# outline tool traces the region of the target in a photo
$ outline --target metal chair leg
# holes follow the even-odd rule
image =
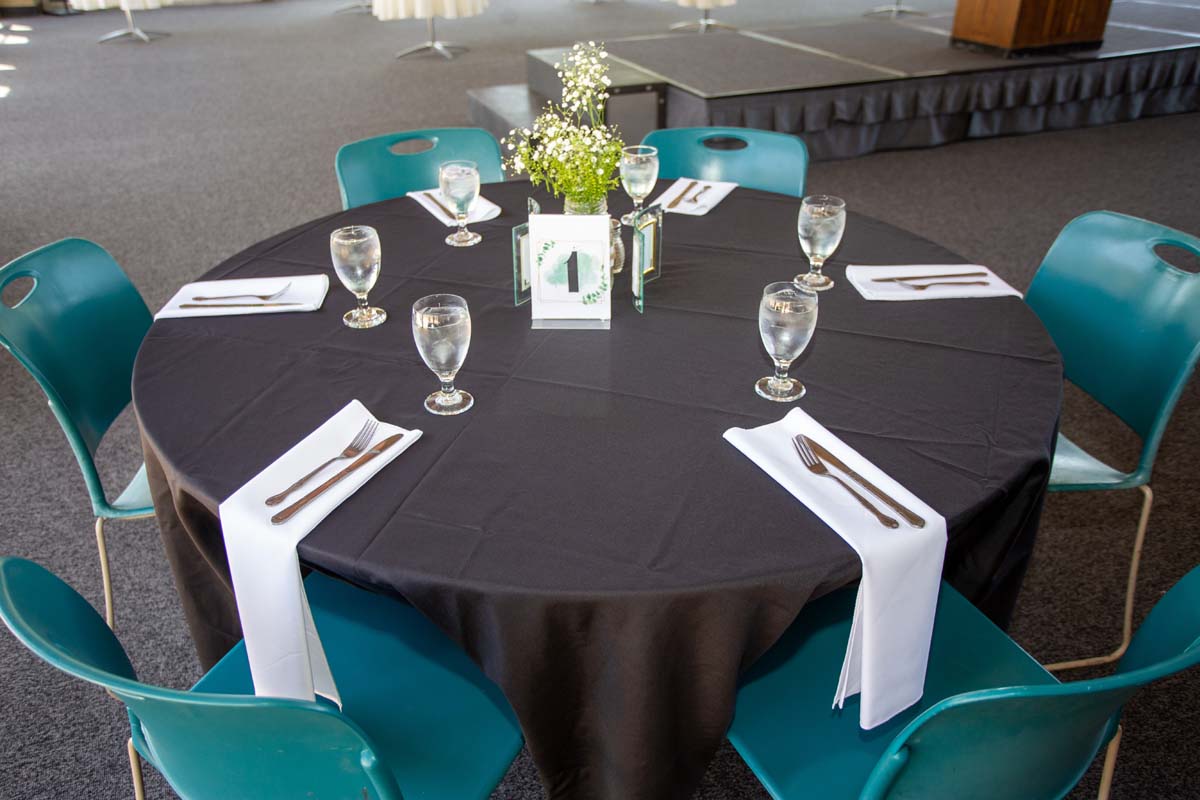
[[[114,628],[114,613],[113,592],[108,558],[104,533],[104,518],[97,517],[95,526],[97,546],[99,553],[102,580],[105,604],[105,620],[110,628]]]
[[[133,744],[132,738],[127,739],[127,749],[131,770],[131,775],[135,796],[135,800],[145,800],[143,777],[140,758]]]
[[[1098,800],[1108,800],[1110,794],[1117,756],[1122,735],[1122,727],[1118,726],[1117,730],[1107,749],[1098,794]]]
[[[433,17],[428,17],[427,22],[428,41],[401,51],[396,54],[397,60],[418,53],[428,51],[436,52],[448,60],[452,60],[457,54],[468,51],[467,47],[454,43],[437,40]]]
[[[1119,660],[1127,650],[1131,641],[1133,628],[1133,610],[1138,574],[1148,522],[1153,500],[1153,492],[1148,485],[1139,487],[1143,494],[1143,502],[1128,573],[1123,622],[1123,634],[1120,646],[1108,655],[1051,664],[1044,667],[1050,671],[1059,671],[1106,664]]]

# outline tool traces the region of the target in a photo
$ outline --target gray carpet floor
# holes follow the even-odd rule
[[[278,0],[257,5],[176,8],[137,15],[143,27],[173,33],[152,45],[95,44],[96,37],[122,25],[117,12],[7,20],[31,27],[0,40],[0,110],[0,263],[48,241],[73,235],[95,239],[114,253],[154,308],[180,284],[263,237],[340,207],[331,161],[340,143],[390,130],[466,123],[465,89],[523,80],[523,50],[573,41],[659,31],[693,12],[660,2],[575,3],[559,0],[497,2],[484,18],[444,23],[441,33],[473,50],[450,64],[436,57],[395,62],[391,53],[424,38],[420,23],[378,23],[365,14],[332,14],[344,0]],[[1108,207],[1200,233],[1200,115],[1183,115],[1103,128],[965,143],[932,150],[887,153],[811,167],[810,188],[842,195],[856,209],[918,232],[994,269],[1023,289],[1062,224],[1083,211]],[[128,731],[123,712],[100,691],[65,678],[26,654],[7,633],[0,633],[0,799],[130,797],[123,745]],[[1011,634],[1042,661],[1103,651],[1118,638],[1123,573],[1139,506],[1137,493],[1050,496],[1035,557]],[[0,552],[37,559],[101,605],[87,498],[72,456],[32,380],[6,355],[0,361]],[[110,525],[120,634],[145,681],[187,687],[199,674],[153,521]],[[1162,800],[1200,797],[1200,673],[1165,681],[1131,703],[1113,797]],[[1184,394],[1160,453],[1154,481],[1157,497],[1144,563],[1137,617],[1200,558],[1200,542],[1193,521],[1200,507],[1189,487],[1200,468],[1200,399],[1193,383]],[[1069,390],[1063,427],[1078,443],[1122,466],[1134,465],[1137,438],[1076,390]],[[858,12],[874,2],[812,2],[803,13],[778,0],[748,0],[717,15],[739,25],[764,27]],[[717,757],[698,796],[704,800],[767,797],[738,757],[728,748]],[[121,486],[140,462],[135,429],[128,415],[117,423],[99,454],[108,486]],[[541,795],[532,763],[522,755],[497,791],[497,798],[531,800]],[[1093,796],[1099,772],[1095,765],[1071,798]],[[147,775],[152,799],[173,796],[159,777]]]

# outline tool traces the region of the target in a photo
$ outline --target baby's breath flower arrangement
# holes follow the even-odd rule
[[[618,187],[616,171],[624,144],[613,127],[605,124],[605,109],[611,82],[608,76],[607,52],[594,42],[576,43],[555,68],[563,83],[561,104],[549,103],[530,128],[514,129],[501,141],[506,150],[505,170],[514,175],[527,173],[533,184],[544,186],[556,196],[565,196],[568,207],[594,212],[600,208],[609,190]]]

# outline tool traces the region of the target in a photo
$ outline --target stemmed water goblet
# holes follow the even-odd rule
[[[813,291],[822,291],[832,288],[834,281],[821,272],[826,259],[838,248],[844,232],[846,220],[844,199],[823,195],[811,195],[803,199],[797,225],[798,236],[802,249],[809,258],[810,272],[797,276],[794,282]]]
[[[447,202],[454,213],[459,229],[444,240],[451,246],[462,247],[473,246],[483,239],[481,235],[467,230],[467,218],[480,192],[480,175],[475,161],[456,160],[442,163],[439,168],[439,187],[441,195]]]
[[[454,379],[468,352],[471,336],[471,321],[468,305],[464,298],[451,294],[437,294],[424,297],[414,303],[412,310],[412,326],[415,343],[424,362],[441,380],[442,388],[425,398],[424,408],[435,415],[453,415],[465,412],[472,407],[474,400],[470,393],[454,388]]]
[[[343,316],[344,325],[357,329],[371,328],[383,323],[387,318],[386,310],[368,306],[367,298],[379,275],[381,263],[381,246],[377,232],[370,226],[349,226],[335,230],[330,237],[331,257],[335,271],[345,288],[356,296],[359,305]]]
[[[760,396],[776,402],[791,402],[803,396],[806,390],[802,382],[787,375],[790,366],[807,347],[816,325],[818,313],[817,294],[790,281],[771,283],[765,287],[760,304],[758,317],[760,334],[764,347],[775,363],[775,374],[761,379],[755,383],[755,391]]]
[[[653,189],[658,177],[659,166],[658,151],[655,147],[643,145],[623,147],[619,167],[621,182],[625,191],[634,200],[634,209],[620,219],[626,226],[632,226],[634,218],[641,208],[642,203]]]

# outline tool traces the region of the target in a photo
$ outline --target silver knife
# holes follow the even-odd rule
[[[951,278],[974,277],[979,277],[986,276],[988,272],[966,272],[968,273],[925,275],[906,276],[879,278],[870,279],[874,282],[897,282]]]
[[[389,448],[398,441],[404,438],[405,434],[400,433],[389,437],[380,442],[349,465],[285,509],[271,517],[272,523],[277,525],[285,522],[316,498],[359,468]]]
[[[445,205],[430,191],[426,191],[421,193],[432,201],[448,216],[453,220],[457,219],[456,215]]]
[[[177,306],[182,309],[216,308],[256,308],[302,306],[305,303],[293,302],[285,302],[283,303],[186,303]]]
[[[912,526],[918,528],[924,527],[926,523],[924,519],[911,511],[853,470],[821,444],[809,437],[801,435],[818,456],[845,474],[864,488],[902,517]]]

